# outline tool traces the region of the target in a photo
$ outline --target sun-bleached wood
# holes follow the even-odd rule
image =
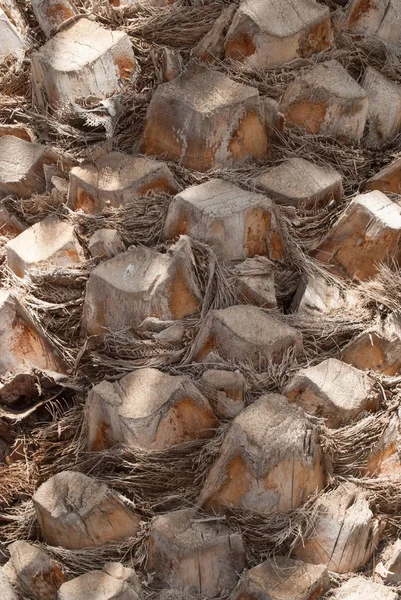
[[[49,216],[24,231],[6,244],[8,266],[17,276],[23,278],[31,269],[63,268],[79,265],[84,259],[83,251],[74,232],[74,227],[67,221],[63,221],[54,216]]]
[[[381,263],[389,264],[398,257],[401,232],[401,208],[380,191],[372,191],[353,198],[345,210],[317,247],[312,253],[313,257],[326,265],[329,270],[340,277],[358,279],[364,281],[374,276],[377,272]]]
[[[38,488],[32,498],[41,533],[44,539],[49,545],[60,546],[69,549],[78,549],[101,546],[107,542],[119,541],[137,534],[141,518],[105,485],[100,483],[96,480],[81,473],[72,471],[62,471],[49,479]]]
[[[68,205],[75,210],[79,210],[89,214],[95,214],[107,208],[118,207],[134,200],[142,195],[146,195],[152,192],[162,192],[170,194],[178,193],[179,187],[170,170],[165,163],[137,156],[133,156],[117,152],[111,152],[90,163],[85,163],[71,169],[69,178]]]
[[[361,139],[364,132],[369,103],[368,94],[351,76],[343,66],[336,60],[331,60],[319,64],[302,74],[296,76],[286,89],[280,104],[280,110],[284,115],[287,126],[295,125],[304,129],[307,134],[323,134],[332,136],[348,143],[358,143]]]
[[[170,82],[158,86],[152,97],[147,113],[140,149],[145,154],[162,157],[180,163],[185,167],[199,171],[205,171],[212,168],[239,166],[255,160],[265,160],[269,154],[263,106],[257,89],[234,81],[222,73],[202,67],[190,69]]]
[[[238,60],[253,68],[259,69],[279,67],[290,61],[300,57],[305,58],[317,52],[328,50],[332,46],[333,40],[329,8],[311,0],[271,0],[267,3],[260,0],[242,0],[235,15],[226,37],[225,56]]]
[[[239,414],[233,421],[227,433],[218,457],[210,471],[200,495],[200,503],[204,509],[211,512],[223,513],[231,508],[237,508],[261,514],[274,514],[300,507],[313,493],[325,486],[325,474],[317,432],[306,419],[302,410],[279,394],[269,394],[261,397]]]
[[[164,320],[175,320],[198,312],[201,305],[202,295],[193,268],[193,256],[189,240],[184,236],[163,254],[144,246],[129,249],[128,251],[100,264],[92,271],[87,284],[83,311],[82,330],[84,334],[92,335],[104,333],[108,330],[122,330],[128,327],[137,326],[146,318],[151,316]]]
[[[380,539],[380,535],[384,527],[384,523],[374,516],[369,506],[366,493],[352,484],[345,484],[332,491],[326,492],[318,498],[316,506],[317,514],[312,533],[296,546],[292,556],[296,558],[312,564],[326,564],[329,571],[333,571],[337,573],[346,573],[357,570],[364,566],[371,557]]]
[[[230,531],[221,521],[206,518],[192,509],[184,509],[156,517],[151,526],[148,552],[147,571],[154,573],[153,582],[154,587],[180,589],[189,588],[189,590],[204,597],[213,598],[234,585],[246,564],[245,550],[240,532]]]
[[[280,362],[287,350],[293,349],[296,355],[303,351],[302,334],[293,328],[257,307],[248,305],[238,305],[223,309],[210,311],[204,320],[193,346],[192,353],[195,361],[204,362],[213,361],[216,354],[224,359],[248,364],[259,365],[265,361]]]
[[[265,255],[274,260],[282,258],[284,254],[284,247],[277,214],[272,200],[261,194],[244,190],[229,182],[214,178],[202,184],[191,186],[175,196],[169,207],[163,231],[164,240],[173,239],[179,235],[186,234],[210,245],[222,260],[239,260],[258,255]]]
[[[97,103],[118,93],[122,89],[124,82],[132,77],[136,68],[132,45],[128,36],[122,31],[106,29],[97,22],[82,17],[58,33],[37,51],[32,53],[31,79],[34,102],[39,109],[44,110],[55,107],[78,104],[83,104],[88,101]]]
[[[87,435],[87,443],[90,450],[101,450],[117,443],[149,450],[161,450],[178,444],[197,439],[212,437],[217,424],[217,420],[207,400],[195,386],[188,376],[172,376],[153,368],[143,368],[126,375],[116,382],[103,381],[92,388],[88,395],[85,410],[85,420]]]

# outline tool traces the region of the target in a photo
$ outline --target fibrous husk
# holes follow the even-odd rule
[[[290,553],[294,546],[302,540],[312,525],[315,517],[315,506],[316,498],[311,498],[308,502],[298,509],[276,515],[260,515],[255,513],[238,511],[231,511],[226,515],[227,523],[233,528],[238,528],[242,534],[248,553],[248,561],[250,567],[260,563],[265,558],[275,554],[285,554]]]
[[[324,429],[322,436],[322,441],[328,453],[326,457],[330,464],[332,473],[338,476],[345,477],[360,477],[366,474],[368,460],[374,450],[375,446],[379,443],[391,421],[391,414],[387,411],[381,411],[374,414],[370,414],[354,422],[339,429],[333,430]]]

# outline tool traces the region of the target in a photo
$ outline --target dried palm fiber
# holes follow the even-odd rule
[[[6,273],[8,277],[7,287],[11,287],[16,294],[38,329],[56,352],[60,355],[68,366],[73,367],[79,348],[79,332],[86,282],[89,276],[87,265],[83,264],[81,268],[65,269],[32,269],[24,279],[20,279],[7,269]]]
[[[35,489],[35,482],[37,478],[37,473],[35,465],[27,461],[18,461],[10,465],[0,464],[0,510],[2,511],[16,502],[14,501],[22,502],[30,499]],[[0,533],[1,531],[2,516],[0,512]]]
[[[332,11],[336,11],[340,6],[344,7],[347,3],[348,0],[318,0],[319,4],[327,5]]]
[[[199,491],[221,444],[224,433],[223,427],[214,440],[183,444],[164,452],[147,452],[137,449],[118,447],[99,453],[89,453],[85,451],[81,431],[82,407],[77,406],[49,426],[40,428],[33,432],[32,439],[37,448],[30,457],[30,464],[35,465],[36,470],[31,493],[42,482],[56,473],[65,469],[79,470],[107,484],[126,497],[135,499],[135,508],[142,510],[144,516],[152,516],[155,510],[171,510],[191,505],[199,495]],[[25,526],[24,535],[28,528],[32,529],[32,514],[21,505],[17,505],[4,516],[6,524],[1,533],[9,542],[19,536]],[[104,556],[118,556],[121,561],[121,544],[104,548],[105,555],[95,550],[95,560],[104,560]],[[66,555],[66,562],[74,560],[74,553]]]
[[[14,97],[8,96],[2,93],[0,87],[0,120],[2,124],[9,123],[7,124],[19,123],[24,122],[25,118],[24,107],[25,100],[21,97]]]
[[[24,21],[29,29],[30,38],[35,46],[39,46],[44,44],[46,40],[45,36],[42,30],[39,26],[35,16],[32,10],[31,4],[31,0],[14,0]]]
[[[249,568],[255,566],[268,557],[275,554],[288,555],[296,544],[303,539],[308,531],[312,528],[316,512],[315,506],[316,498],[312,497],[300,508],[274,515],[262,515],[250,512],[243,512],[238,510],[230,511],[226,516],[227,524],[234,529],[238,529],[242,535],[246,548]]]
[[[10,56],[0,63],[0,88],[2,96],[0,98],[0,115],[2,119],[7,115],[3,112],[7,104],[7,100],[10,100],[21,108],[27,105],[29,100],[30,90],[29,75],[30,77],[30,61],[26,59],[22,59],[12,56]],[[3,94],[4,96],[4,107],[3,104]]]
[[[39,221],[43,220],[48,215],[54,215],[64,219],[68,218],[69,212],[63,203],[67,197],[59,193],[44,193],[42,194],[34,194],[30,198],[24,199],[16,197],[8,197],[3,200],[4,204],[8,211],[28,226],[33,225]]]
[[[129,372],[141,367],[150,367],[159,368],[167,364],[178,362],[185,352],[185,348],[178,347],[170,343],[148,339],[135,338],[135,333],[131,331],[107,334],[91,338],[85,342],[76,360],[75,368],[80,372],[85,373],[95,384],[104,378],[113,379],[125,372]],[[185,327],[185,322],[181,322]]]
[[[306,253],[314,249],[320,242],[338,218],[349,202],[342,198],[342,201],[336,203],[332,200],[327,206],[317,206],[312,209],[294,208],[282,208],[283,215],[287,217],[287,225],[290,230],[292,237],[297,240],[299,247]]]
[[[146,42],[140,39],[133,40],[135,56],[137,64],[137,76],[134,82],[126,84],[118,97],[118,111],[114,123],[113,139],[109,141],[118,149],[130,153],[137,149],[143,127],[148,106],[157,85],[161,82],[155,70],[155,52],[154,45]]]
[[[76,357],[76,352],[85,286],[92,263],[86,263],[79,269],[34,270],[26,280],[22,281],[14,277],[13,284],[22,289],[27,307],[39,316],[53,342],[66,354],[67,350],[63,341],[68,341],[72,347],[66,357],[69,363]],[[134,242],[148,245],[157,241],[163,222],[168,203],[166,196],[160,195],[152,198],[141,198],[123,207],[107,210],[104,214],[94,216],[74,215],[70,217],[72,221],[78,223],[78,230],[84,238],[105,225],[118,229],[127,244]],[[209,307],[225,307],[235,302],[234,277],[219,264],[212,250],[201,242],[192,242],[195,259],[194,267],[204,296],[203,315]],[[104,349],[116,350],[116,360],[120,361],[128,343],[130,363],[125,365],[125,370],[131,370],[134,365],[148,365],[157,366],[166,362],[165,355],[170,362],[170,355],[176,353],[177,347],[149,340],[142,343],[144,337],[125,339],[124,332],[118,344],[114,335],[105,339]],[[36,200],[32,199],[27,206],[10,201],[14,209],[20,206],[26,221],[36,221],[43,217],[44,211]],[[47,204],[47,196],[42,206],[50,212],[58,212],[58,208]],[[109,369],[114,367],[107,356],[105,362]],[[189,331],[193,330],[193,324],[190,320]],[[102,361],[94,359],[95,365]],[[140,360],[132,365],[131,360]],[[27,217],[30,211],[34,216]]]
[[[145,7],[130,19],[128,15],[123,30],[134,39],[141,38],[149,43],[167,46],[189,51],[211,28],[223,9],[230,2],[220,0],[208,2],[188,2],[184,1],[178,2],[167,8]]]
[[[256,371],[254,366],[249,363],[242,362],[237,366],[246,379],[249,392],[252,396],[259,395],[269,392],[276,392],[281,393],[289,380],[299,369],[308,365],[302,356],[296,355],[293,348],[289,348],[284,354],[280,363],[274,363],[268,358],[260,371]]]
[[[89,274],[88,267],[92,266],[89,261],[80,268],[63,269],[61,268],[49,269],[32,269],[21,284],[27,291],[39,301],[41,300],[47,303],[59,304],[63,302],[72,302],[80,299],[84,290]]]
[[[309,361],[313,362],[325,360],[327,358],[338,356],[342,347],[348,343],[354,336],[371,326],[375,318],[375,311],[370,307],[364,306],[362,302],[327,312],[323,314],[313,310],[305,310],[281,316],[284,321],[302,332],[305,354]],[[351,282],[344,282],[327,272],[324,267],[301,252],[303,259],[303,272],[312,278],[317,275],[326,279],[328,283],[338,286],[345,294],[359,289],[360,288]]]
[[[151,597],[156,597],[160,600],[201,600],[202,596],[193,592],[188,586],[183,589],[179,590],[172,588],[168,588],[155,592],[153,590],[153,594]],[[231,590],[224,590],[219,597],[223,600],[228,600],[231,594]]]
[[[88,145],[106,141],[106,134],[103,128],[95,127],[84,129],[85,123],[85,115],[81,116],[74,115],[75,119],[71,123],[71,109],[66,108],[60,108],[56,114],[40,113],[35,107],[31,107],[24,112],[27,123],[32,124],[38,136],[39,140],[43,143],[51,145],[53,149],[61,154],[73,157],[76,159],[86,158],[88,154]]]
[[[32,320],[35,327],[47,341],[55,353],[64,360],[66,364],[72,365],[76,352],[73,348],[74,337],[68,338],[70,334],[75,334],[76,326],[74,319],[80,319],[81,309],[78,305],[78,316],[75,302],[67,299],[66,303],[62,301],[63,293],[63,288],[57,286],[58,270],[52,279],[52,272],[38,272],[35,286],[45,294],[57,293],[59,303],[48,302],[36,297],[30,290],[30,281],[28,277],[24,280],[15,278],[8,268],[4,269],[5,278],[4,287],[11,288],[18,301],[23,305],[28,317]],[[72,343],[72,348],[67,348],[65,342],[60,336],[60,331]],[[39,288],[42,282],[43,288]],[[68,290],[67,294],[72,293]]]
[[[8,287],[9,282],[9,278],[7,266],[7,254],[5,246],[8,241],[7,237],[0,237],[0,286],[2,290]]]
[[[82,13],[96,13],[97,15],[96,9],[101,7],[104,3],[100,0],[74,0],[74,4],[78,10]],[[27,0],[23,0],[21,1],[25,1]]]
[[[357,485],[369,493],[370,502],[375,514],[382,517],[386,524],[384,531],[382,535],[382,539],[387,539],[395,535],[399,537],[401,530],[401,475],[396,475],[392,476],[385,476],[374,478],[354,478],[350,477],[346,479]]]
[[[202,319],[209,310],[225,308],[236,303],[236,294],[234,281],[234,277],[227,268],[223,264],[219,262],[213,250],[208,244],[195,240],[190,239],[191,247],[194,258],[194,268],[198,283],[203,296],[203,300],[200,315]]]
[[[228,370],[239,370],[246,380],[247,386],[247,404],[251,403],[260,395],[273,392],[281,393],[285,387],[289,379],[301,368],[305,368],[309,364],[306,358],[300,355],[295,355],[294,348],[289,348],[284,354],[280,363],[274,363],[270,358],[260,358],[258,369],[251,361],[242,360],[237,362],[233,361],[227,361],[219,356],[215,363],[209,363],[201,365],[202,371],[207,369],[214,368]],[[175,373],[184,373],[194,377],[199,374],[199,365],[191,363],[182,363],[179,365],[173,365],[163,369]],[[280,316],[277,312],[269,311],[269,314],[273,314],[276,318]]]
[[[62,387],[55,392],[55,388],[57,388],[57,384],[53,377],[57,378],[56,374],[49,372],[44,372],[34,369],[30,369],[28,375],[31,379],[31,385],[33,389],[29,397],[29,406],[26,406],[27,397],[20,398],[25,405],[21,408],[4,405],[0,406],[0,418],[6,419],[15,425],[25,420],[43,406],[48,405],[49,412],[53,412],[52,406],[67,398],[61,398],[63,391],[63,385],[67,387],[71,381],[71,385],[75,387],[78,384],[66,378]],[[25,439],[16,438],[16,442],[18,446],[18,456],[23,450],[25,456],[27,456]],[[11,373],[1,378],[1,384],[11,384],[15,378]],[[49,385],[53,385],[53,389],[43,389],[41,383],[47,379]],[[6,439],[2,430],[2,426],[5,421],[0,421],[0,440]]]
[[[139,448],[126,447],[119,445],[100,452],[90,452],[82,451],[78,454],[73,470],[78,470],[97,479],[135,502],[136,510],[140,510],[144,515],[150,516],[155,512],[173,510],[192,505],[198,497],[203,481],[214,458],[214,453],[201,452],[204,459],[202,464],[198,464],[200,451],[207,445],[212,443],[204,440],[198,440],[178,445],[163,451],[145,451]],[[71,467],[68,456],[52,462],[51,469],[63,470]]]
[[[29,29],[25,11],[21,1],[17,0],[15,4],[19,9],[19,18],[18,29],[27,42],[27,48],[23,53],[17,56],[11,55],[2,59],[0,66],[0,88],[1,92],[0,101],[0,122],[7,118],[14,120],[18,115],[8,114],[4,110],[7,104],[8,99],[13,101],[18,113],[22,107],[27,105],[30,100],[30,85],[29,81],[30,69],[30,61],[26,56],[28,48],[35,48],[39,45],[39,41],[36,37],[35,33]]]
[[[309,362],[316,363],[331,357],[336,357],[339,353],[342,347],[348,343],[356,333],[362,332],[365,329],[368,322],[367,315],[361,312],[358,314],[353,313],[348,315],[341,311],[323,315],[314,315],[307,313],[288,315],[284,319],[286,323],[301,331],[303,336],[304,352]]]
[[[381,265],[379,271],[373,279],[361,283],[360,287],[363,292],[363,297],[366,305],[373,304],[380,308],[382,312],[389,311],[397,314],[401,313],[401,272],[396,262],[390,267],[385,265]]]
[[[33,540],[37,539],[38,533],[38,527],[35,510],[32,500],[22,500],[22,501],[8,509],[4,509],[0,514],[0,536],[3,543],[7,545],[15,541],[24,540]]]
[[[53,462],[56,456],[59,461],[68,456],[69,469],[74,469],[73,465],[80,443],[80,436],[82,416],[82,405],[78,404],[71,409],[70,403],[56,403],[51,407],[46,407],[52,416],[52,422],[39,424],[36,428],[32,428],[32,424],[27,424],[24,445],[25,459],[17,461],[6,467],[1,466],[0,489],[0,537],[9,543],[19,539],[29,539],[36,537],[36,517],[31,498],[38,486],[58,471]]]
[[[58,106],[51,113],[48,109],[43,112],[31,103],[23,109],[23,119],[34,128],[40,142],[51,145],[54,150],[65,156],[73,157],[75,160],[85,158],[91,155],[91,145],[107,142],[109,145],[114,132],[115,120],[108,111],[107,107],[99,104],[80,107],[76,104],[70,105],[65,104]],[[109,101],[113,104],[117,101],[118,97],[114,97]]]
[[[64,404],[55,403],[52,408],[48,407],[48,412],[54,412],[53,421],[50,425],[43,424],[33,429],[31,420],[23,428],[24,434],[23,449],[24,458],[5,466],[0,466],[0,515],[0,524],[10,521],[10,528],[15,521],[20,526],[20,520],[11,518],[14,514],[19,515],[19,505],[26,500],[31,497],[38,485],[45,480],[49,472],[49,477],[55,472],[51,466],[52,462],[56,456],[60,458],[66,454],[68,455],[71,467],[79,444],[79,434],[82,409],[76,407],[68,410]],[[4,514],[4,508],[10,508],[11,512]]]
[[[347,32],[342,31],[337,34],[336,43],[338,47],[344,50],[344,66],[349,69],[352,75],[357,78],[368,65],[380,70],[384,75],[397,82],[401,82],[401,69],[400,65],[401,49],[401,44],[398,42],[393,42],[385,41],[373,35],[369,35],[361,36]]]
[[[14,427],[10,424],[4,419],[0,419],[0,444],[3,442],[9,446],[15,441],[17,437],[17,433]],[[0,450],[3,454],[3,448]]]
[[[150,246],[158,244],[170,201],[170,197],[166,194],[151,194],[153,195],[140,197],[117,208],[107,208],[101,214],[93,215],[88,215],[80,214],[72,215],[73,221],[76,223],[78,231],[84,239],[89,238],[93,233],[99,229],[106,228],[116,229],[119,233],[126,245],[139,244]]]
[[[199,363],[176,363],[169,365],[163,366],[162,370],[172,375],[185,375],[190,377],[196,382],[207,369],[215,369],[229,371],[239,370],[246,380],[246,388],[245,397],[247,405],[251,403],[260,395],[270,392],[276,392],[281,393],[290,378],[302,367],[307,366],[306,362],[302,363],[302,357],[295,355],[294,351],[291,347],[284,354],[280,363],[274,363],[267,358],[261,370],[255,370],[255,366],[249,362],[234,362],[219,358],[218,362],[205,364]],[[215,392],[213,393],[202,385],[202,393],[213,401],[216,400]]]
[[[127,245],[136,244],[153,245],[158,242],[168,208],[170,197],[165,194],[156,194],[140,197],[117,208],[111,207],[105,209],[102,213],[94,215],[88,215],[81,213],[75,213],[68,209],[61,201],[59,193],[49,193],[51,194],[34,195],[31,199],[25,200],[14,198],[7,198],[5,202],[7,208],[28,225],[32,225],[41,220],[50,214],[56,215],[60,218],[67,219],[76,226],[76,232],[84,244],[96,230],[103,228],[112,228],[117,230]]]
[[[65,469],[65,463],[68,459],[71,469],[75,463],[80,452],[84,447],[84,442],[82,438],[83,406],[84,399],[76,395],[75,400],[75,405],[71,407],[66,407],[60,412],[54,414],[53,419],[50,423],[40,425],[32,430],[30,440],[32,446],[31,461],[40,467],[40,482],[43,482],[57,472],[64,469],[59,464],[63,464]]]
[[[189,377],[195,381],[201,378],[201,377],[206,370],[210,368],[210,366],[206,364],[202,363],[191,363],[187,364],[177,363],[176,364],[168,365],[161,370],[171,375],[184,375]],[[233,370],[236,368],[234,366],[222,360],[221,368],[228,370]]]
[[[275,293],[278,307],[284,312],[287,312],[298,287],[300,281],[301,275],[300,271],[288,264],[286,265],[277,265],[274,275],[274,281]]]
[[[130,567],[132,566],[145,577],[145,567],[148,537],[148,524],[143,522],[140,525],[140,530],[135,538],[128,538],[120,542],[114,542],[105,544],[99,547],[94,547],[77,550],[70,550],[60,547],[53,547],[42,543],[37,545],[63,566],[63,571],[71,577],[75,577],[96,570],[102,570],[106,562],[126,562]]]
[[[313,210],[311,215],[301,211],[290,212],[284,207],[275,209],[279,217],[280,228],[280,232],[286,252],[283,262],[278,263],[276,288],[278,289],[279,296],[285,296],[285,285],[290,284],[294,294],[301,274],[308,274],[312,276],[316,273],[323,272],[326,279],[331,277],[318,261],[312,258],[307,254],[307,250],[323,237],[329,214],[325,209],[323,219],[316,218],[316,214],[322,214],[321,210],[313,215]]]
[[[167,162],[170,169],[173,173],[176,180],[179,182],[183,189],[192,185],[198,185],[207,181],[213,177],[219,177],[224,179],[224,175],[221,175],[221,173],[226,173],[226,170],[218,169],[213,170],[206,172],[201,172],[190,170],[178,163],[172,162]],[[248,172],[244,169],[243,173]]]
[[[392,412],[384,410],[373,414],[363,415],[356,421],[339,429],[330,430],[326,428],[322,429],[321,439],[332,474],[336,476],[347,477],[360,477],[366,474],[367,463],[372,453],[382,438],[390,424],[392,419]]]

